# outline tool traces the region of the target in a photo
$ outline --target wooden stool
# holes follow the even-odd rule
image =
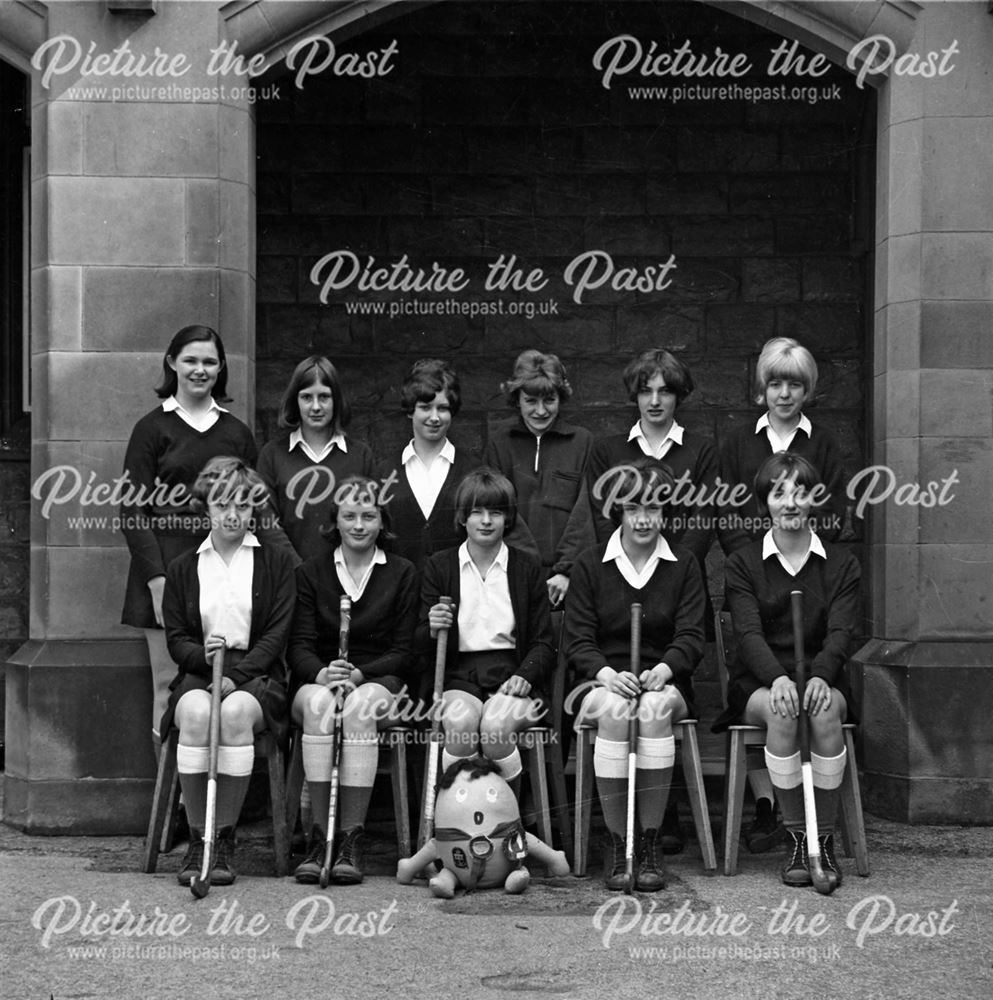
[[[146,839],[142,871],[153,874],[156,870],[159,854],[171,850],[179,802],[176,754],[179,732],[174,726],[170,731],[161,749],[150,819]],[[276,874],[286,876],[289,870],[290,842],[286,821],[285,765],[284,756],[276,741],[267,730],[256,736],[254,747],[256,758],[268,760],[268,766]]]
[[[695,827],[702,854],[704,869],[709,874],[717,870],[717,862],[708,809],[696,731],[696,720],[689,719],[673,724],[673,735],[681,758]],[[576,763],[576,801],[575,832],[576,854],[573,873],[579,877],[586,874],[592,807],[594,793],[593,746],[597,729],[592,726],[581,726],[577,734]]]
[[[756,754],[757,749],[766,745],[766,729],[760,726],[732,725],[727,730],[725,783],[723,811],[724,827],[724,875],[736,875],[746,776],[749,769],[765,769],[764,755]],[[840,789],[841,837],[844,854],[854,857],[858,874],[866,877],[870,874],[859,778],[855,758],[854,725],[845,723],[842,728],[847,757],[846,765]],[[723,700],[727,702],[727,665],[734,659],[733,626],[730,613],[721,611],[715,615],[715,633]]]
[[[398,849],[400,858],[411,856],[410,812],[408,795],[407,746],[414,738],[414,730],[406,726],[394,726],[378,732],[380,746],[385,745],[391,753],[388,768],[391,778]],[[295,827],[304,780],[301,729],[294,727],[291,732],[292,747],[287,783],[286,822],[291,833]],[[383,773],[382,765],[376,773]]]

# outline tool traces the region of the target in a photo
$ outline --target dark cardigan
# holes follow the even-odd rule
[[[791,600],[791,591],[800,589],[804,596],[804,649],[810,677],[819,677],[844,694],[851,707],[851,698],[845,668],[860,612],[860,567],[854,556],[840,547],[825,545],[826,560],[812,553],[796,577],[789,575],[774,555],[763,561],[761,540],[731,554],[726,563],[726,596],[733,620],[736,649],[735,661],[729,665],[728,709],[721,721],[737,720],[754,690],[770,686],[778,676],[795,677]]]
[[[614,466],[632,464],[646,457],[636,441],[627,441],[627,433],[598,439],[594,443],[588,464],[587,478],[588,492],[597,539],[601,543],[608,539],[616,527],[603,513],[603,501],[597,501],[592,495],[593,486],[601,475]],[[667,526],[662,529],[670,545],[679,545],[692,551],[703,573],[706,556],[713,538],[712,504],[706,503],[702,505],[667,505],[665,511]],[[714,444],[685,429],[682,444],[674,444],[660,462],[670,469],[676,480],[686,473],[693,493],[702,488],[709,493],[713,490],[717,475],[717,458]],[[680,518],[693,519],[684,526],[680,524]]]
[[[605,543],[583,553],[574,566],[566,601],[563,643],[566,655],[578,681],[591,680],[602,667],[610,666],[619,671],[630,669],[630,608],[632,603],[642,604],[641,669],[649,669],[664,661],[673,672],[672,684],[679,689],[692,713],[694,706],[692,675],[703,654],[705,597],[702,579],[697,563],[687,549],[673,547],[677,561],[660,560],[653,574],[644,587],[638,590],[625,580],[614,562],[603,563]]]
[[[202,432],[191,427],[176,411],[166,412],[159,406],[139,420],[132,431],[125,455],[124,470],[131,485],[150,493],[158,482],[163,483],[162,495],[178,487],[178,503],[170,508],[124,503],[121,507],[122,528],[131,556],[122,619],[123,624],[146,628],[155,627],[152,600],[146,583],[153,578],[164,575],[170,561],[183,552],[196,548],[207,530],[203,514],[197,515],[189,505],[189,491],[206,461],[217,456],[231,455],[254,465],[257,453],[254,440],[248,427],[229,413],[223,412],[211,427]],[[182,526],[170,525],[166,520],[149,520],[158,512],[186,515]]]
[[[313,462],[299,446],[290,452],[287,434],[267,443],[260,451],[257,470],[272,492],[281,524],[295,550],[303,560],[319,555],[328,549],[328,544],[319,531],[329,521],[330,498],[304,508],[299,517],[296,509],[298,501],[291,501],[286,494],[286,486],[295,476],[308,470],[319,470],[314,490],[319,495],[327,489],[332,481],[336,484],[353,475],[373,477],[375,466],[371,451],[367,445],[348,436],[346,440],[348,450],[343,452],[337,446],[319,463]]]
[[[389,492],[388,509],[392,530],[396,537],[394,545],[396,552],[420,570],[431,554],[459,545],[466,535],[455,524],[455,494],[461,479],[477,465],[461,448],[456,448],[454,459],[429,517],[425,518],[409,484],[405,469],[398,454],[395,466],[380,471],[386,474],[396,471],[396,481]]]
[[[720,475],[722,482],[733,485],[743,483],[748,487],[748,501],[740,507],[731,507],[718,511],[717,534],[722,548],[727,555],[763,537],[770,524],[763,523],[757,501],[753,494],[753,481],[761,465],[774,453],[765,430],[755,431],[753,422],[723,439],[720,450]],[[811,513],[817,521],[816,529],[822,540],[831,541],[839,535],[844,509],[844,476],[840,448],[833,434],[821,425],[812,423],[810,436],[799,429],[790,444],[790,452],[804,457],[814,465],[830,495],[826,502]]]
[[[515,620],[515,650],[519,667],[511,673],[521,676],[532,685],[532,697],[542,697],[547,688],[546,680],[555,660],[555,650],[545,576],[540,563],[531,555],[508,546],[507,574],[510,597]],[[456,603],[455,623],[449,632],[447,650],[449,664],[455,663],[459,653],[459,637],[457,610],[460,599],[460,571],[457,547],[434,555],[426,562],[423,573],[420,614],[414,641],[419,651],[428,655],[434,648],[428,621],[428,612],[442,594],[452,597]]]
[[[366,679],[390,676],[403,677],[409,673],[413,662],[413,634],[417,619],[419,596],[419,582],[413,564],[399,556],[388,554],[386,563],[374,566],[365,590],[360,598],[352,604],[349,643],[349,661],[362,670]],[[287,652],[294,687],[314,682],[320,670],[338,656],[340,601],[343,592],[334,563],[333,549],[309,560],[297,569],[297,602]]]
[[[285,669],[281,657],[291,623],[296,594],[292,557],[283,549],[262,545],[253,550],[252,606],[249,651],[234,667],[225,666],[224,674],[240,686],[255,678],[269,675],[285,685]],[[188,674],[210,679],[212,671],[204,650],[203,624],[200,613],[200,587],[198,575],[198,553],[194,549],[176,558],[168,568],[163,603],[163,609],[169,653],[178,666],[180,674]]]

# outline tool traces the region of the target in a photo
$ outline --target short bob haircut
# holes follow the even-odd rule
[[[813,464],[803,456],[789,451],[782,451],[774,454],[765,460],[759,469],[754,480],[754,493],[762,514],[768,514],[768,497],[776,484],[787,481],[795,476],[797,484],[810,491],[822,482],[821,476]]]
[[[446,394],[453,418],[458,414],[461,404],[461,395],[459,379],[453,368],[445,361],[438,359],[423,359],[416,361],[401,386],[400,393],[401,409],[408,416],[413,413],[417,403],[430,403],[440,391]]]
[[[645,457],[621,467],[611,487],[623,495],[633,492],[638,500],[648,495],[652,501],[661,503],[663,507],[667,506],[675,483],[674,477],[669,466],[651,458]],[[609,512],[610,522],[619,527],[623,519],[623,504],[615,502]]]
[[[212,397],[219,402],[231,401],[226,392],[228,373],[226,362],[226,356],[223,344],[217,332],[211,328],[203,325],[190,325],[179,330],[173,337],[162,360],[163,377],[155,392],[159,398],[166,399],[176,394],[178,386],[177,372],[170,367],[169,360],[175,362],[185,347],[193,342],[210,341],[216,347],[220,364],[216,380],[211,390]]]
[[[566,376],[565,367],[557,355],[533,349],[528,349],[521,353],[515,361],[512,377],[500,385],[505,395],[509,406],[515,409],[519,408],[520,393],[541,397],[556,394],[560,402],[566,401],[572,394],[572,388]]]
[[[336,433],[343,433],[350,422],[351,411],[343,390],[339,373],[331,361],[323,356],[311,355],[299,363],[294,370],[281,400],[279,411],[279,425],[286,428],[298,428],[301,422],[298,395],[301,391],[315,385],[323,385],[331,391],[333,403],[333,428]]]
[[[511,482],[500,473],[490,467],[481,467],[468,473],[462,480],[457,488],[454,501],[455,507],[455,516],[454,521],[456,529],[464,529],[471,509],[480,508],[502,511],[505,517],[505,531],[511,531],[516,523],[517,511],[517,503],[515,490]]]
[[[654,349],[645,352],[633,359],[626,367],[623,374],[623,381],[631,401],[636,401],[638,394],[646,389],[648,382],[657,374],[661,374],[664,379],[666,387],[675,393],[678,406],[693,392],[694,384],[688,368],[668,350]]]
[[[208,461],[198,475],[191,490],[194,502],[193,506],[199,510],[206,510],[209,501],[220,502],[228,502],[232,497],[247,495],[256,508],[265,505],[269,499],[268,488],[258,473],[247,464],[243,459],[231,456],[215,456]]]
[[[337,516],[343,503],[355,502],[363,504],[370,503],[377,507],[381,518],[381,528],[376,544],[385,551],[391,551],[396,537],[392,527],[388,505],[377,502],[383,485],[375,480],[359,475],[351,475],[342,480],[336,487],[329,511],[329,524],[320,528],[321,535],[335,548],[343,542],[337,526]]]
[[[765,406],[765,395],[769,382],[776,379],[800,381],[804,386],[807,399],[811,399],[814,395],[818,378],[818,371],[816,363],[810,351],[798,343],[794,338],[778,337],[769,340],[764,344],[756,365],[755,382],[755,402]]]

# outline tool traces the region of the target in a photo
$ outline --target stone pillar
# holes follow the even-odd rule
[[[891,74],[881,88],[879,106],[873,461],[891,468],[899,483],[935,484],[934,499],[953,472],[957,480],[945,490],[946,506],[898,504],[896,492],[871,512],[872,639],[858,654],[863,690],[863,742],[867,807],[880,815],[911,822],[993,822],[993,594],[993,526],[989,514],[993,483],[993,210],[987,180],[993,173],[993,79],[987,70],[993,46],[993,19],[986,4],[925,4],[919,13],[910,51],[940,51],[957,42],[950,73],[937,79]]]
[[[163,352],[172,334],[186,324],[203,323],[220,330],[227,351],[232,412],[252,423],[254,411],[254,125],[249,105],[230,92],[241,81],[205,75],[221,30],[217,4],[160,3],[152,16],[114,15],[104,3],[48,4],[45,38],[67,37],[60,64],[67,65],[77,41],[84,56],[92,39],[103,54],[127,44],[133,54],[184,56],[190,68],[183,76],[79,76],[80,64],[46,82],[37,70],[32,81],[32,207],[31,246],[33,414],[32,479],[37,484],[52,468],[65,467],[66,492],[77,475],[81,485],[110,482],[120,475],[127,438],[136,420],[155,406]],[[30,832],[142,832],[146,823],[155,768],[149,742],[151,690],[142,633],[119,625],[129,555],[108,506],[84,506],[80,494],[45,511],[42,492],[32,500],[30,641],[11,659],[7,674],[6,821]],[[72,520],[80,515],[107,519],[85,525]]]

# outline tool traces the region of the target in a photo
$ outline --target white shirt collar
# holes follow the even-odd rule
[[[789,437],[797,431],[802,430],[809,437],[811,436],[812,426],[808,418],[801,412],[798,424],[792,431],[787,433],[784,437]],[[768,411],[767,411],[758,418],[755,427],[755,433],[757,434],[766,429],[772,429]]]
[[[499,566],[506,573],[508,565],[509,550],[506,542],[501,542],[500,548],[491,566]],[[459,545],[458,554],[460,570],[472,562],[468,547],[467,541]]]
[[[770,557],[775,555],[785,570],[792,576],[796,576],[806,563],[812,554],[826,559],[827,555],[822,542],[816,533],[811,528],[808,548],[798,568],[794,569],[778,548],[773,536],[773,530],[769,528],[763,537],[762,546],[762,557],[763,561]]]
[[[455,448],[451,441],[446,438],[445,443],[439,453],[436,457],[443,459],[452,465],[455,460]],[[405,447],[401,457],[401,464],[405,465],[414,458],[420,461],[422,465],[424,464],[414,449],[414,442],[412,438],[406,447]]]
[[[347,453],[347,443],[344,435],[339,432],[334,434],[320,452],[315,452],[303,437],[301,429],[297,428],[290,433],[288,445],[288,450],[292,452],[294,448],[299,445],[306,455],[316,462],[320,462],[337,446],[343,453]]]
[[[247,531],[239,548],[249,548],[260,547],[261,543],[252,531]],[[208,551],[216,551],[212,543],[212,536],[208,533],[207,537],[201,543],[197,549],[198,554]]]
[[[387,561],[386,555],[384,550],[376,545],[371,565],[385,565]],[[334,549],[333,557],[336,566],[346,566],[341,544]]]
[[[684,428],[674,420],[671,425],[665,437],[655,450],[660,451],[666,446],[666,442],[671,441],[676,445],[681,445],[683,441]],[[643,449],[651,449],[641,427],[639,419],[632,427],[628,436],[628,441],[638,441],[640,445],[644,441]]]
[[[619,526],[612,534],[608,540],[602,562],[606,563],[621,558],[630,562],[626,552],[624,551],[621,538],[622,530]],[[665,538],[659,533],[654,550],[650,558],[661,559],[674,562],[678,560]]]
[[[173,395],[162,401],[162,409],[166,412],[171,412],[179,410],[186,414],[193,416],[193,414],[179,403],[177,398]],[[228,412],[225,408],[221,407],[213,397],[211,397],[210,405],[207,411],[215,410],[222,413]]]

